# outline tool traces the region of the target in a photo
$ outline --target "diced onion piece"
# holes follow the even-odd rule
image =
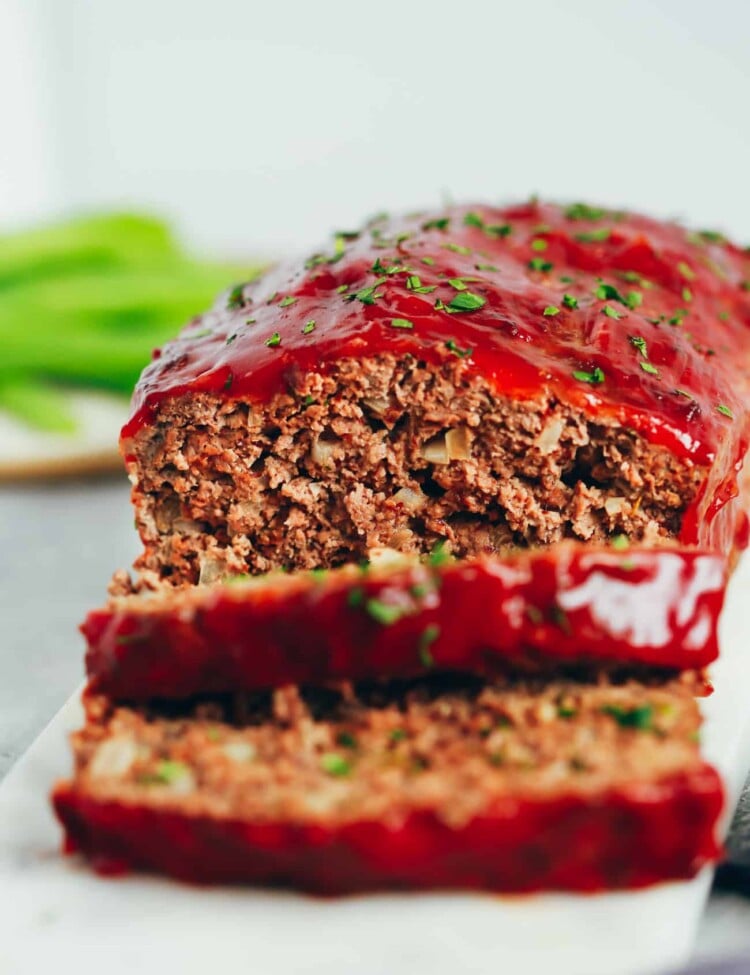
[[[426,496],[418,488],[417,490],[407,487],[403,487],[394,494],[393,500],[401,504],[410,512],[415,512],[420,510],[426,504],[427,500]]]
[[[104,741],[99,745],[89,765],[89,773],[95,777],[122,777],[129,771],[138,756],[138,750],[135,740],[129,737],[115,737]]]
[[[546,455],[554,451],[558,445],[565,423],[561,417],[553,417],[546,423],[534,442],[542,455]]]
[[[617,515],[623,512],[627,506],[627,501],[625,497],[619,496],[606,498],[604,505],[606,513],[611,516]]]
[[[340,442],[338,439],[326,439],[319,437],[313,443],[311,451],[313,462],[321,466],[327,466],[332,463],[334,450],[339,446]]]
[[[421,447],[421,456],[430,463],[437,464],[447,464],[449,460],[447,446],[445,436],[441,434],[424,443]]]
[[[471,441],[469,432],[467,427],[462,426],[447,430],[445,437],[445,441],[449,460],[467,460],[471,458]]]
[[[241,763],[253,761],[257,755],[257,751],[255,747],[251,742],[243,741],[230,741],[222,745],[222,750],[227,757],[235,762]]]

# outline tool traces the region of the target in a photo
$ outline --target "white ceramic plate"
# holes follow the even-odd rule
[[[325,901],[292,894],[240,889],[197,889],[156,878],[135,876],[114,880],[98,879],[79,859],[59,856],[60,832],[45,798],[54,780],[68,773],[70,762],[65,735],[82,721],[77,694],[60,712],[0,787],[0,973],[11,975],[42,972],[119,975],[253,972],[258,975],[449,975],[484,972],[496,975],[608,975],[657,973],[687,961],[711,879],[708,871],[689,883],[663,885],[646,891],[592,896],[549,896],[505,897],[466,894],[382,895]],[[705,703],[704,754],[725,774],[732,808],[749,765],[750,619],[750,558],[743,559],[732,581],[722,627],[722,659],[714,670],[716,693]]]

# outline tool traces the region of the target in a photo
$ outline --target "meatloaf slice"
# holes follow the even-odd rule
[[[646,549],[613,550],[565,543],[555,549],[517,552],[513,557],[483,557],[455,562],[438,551],[425,562],[386,551],[370,566],[349,565],[338,570],[239,578],[223,583],[114,598],[105,608],[90,613],[81,629],[88,640],[87,672],[94,688],[119,700],[190,696],[198,693],[261,689],[291,683],[315,685],[340,680],[411,677],[447,669],[489,675],[503,670],[542,671],[593,661],[605,664],[641,663],[663,668],[688,669],[707,666],[718,655],[717,623],[724,596],[725,558],[692,550]]]
[[[130,474],[144,552],[137,565],[146,579],[195,584],[231,573],[336,566],[382,546],[424,555],[441,539],[457,557],[502,552],[509,546],[545,546],[568,537],[597,543],[619,533],[650,544],[672,539],[727,551],[732,547],[736,523],[737,474],[749,440],[750,255],[715,235],[702,235],[640,216],[578,205],[562,207],[533,202],[504,209],[481,206],[372,222],[361,233],[340,235],[331,251],[276,269],[254,283],[236,287],[160,352],[141,377],[121,443]]]
[[[512,891],[547,889],[588,890],[638,886],[690,876],[718,853],[714,832],[723,799],[719,777],[699,756],[697,738],[700,721],[691,680],[507,682],[453,680],[306,692],[290,686],[258,697],[206,698],[183,706],[116,707],[101,697],[89,698],[87,726],[74,736],[75,777],[55,789],[54,802],[72,850],[82,850],[104,871],[138,868],[159,871],[190,881],[278,884],[331,894],[381,888],[465,887]]]

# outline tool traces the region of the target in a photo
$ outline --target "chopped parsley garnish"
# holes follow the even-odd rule
[[[255,324],[257,320],[254,318],[248,318],[245,323],[248,325]]]
[[[603,228],[586,232],[582,232],[575,235],[575,239],[580,242],[602,242],[608,240],[611,235],[611,230]]]
[[[303,407],[307,408],[312,405],[316,402],[312,395],[308,394],[304,398],[302,402]],[[317,571],[316,569],[311,571]]]
[[[360,588],[355,588],[350,591],[347,597],[347,605],[353,608],[357,608],[363,605],[364,601],[364,590]]]
[[[395,623],[407,613],[407,610],[403,607],[385,603],[378,599],[374,598],[369,598],[365,604],[365,611],[378,623],[385,626],[389,626]]]
[[[239,308],[244,305],[244,284],[237,284],[230,291],[227,300],[227,308],[230,310]]]
[[[731,419],[734,419],[732,411],[724,404],[719,404],[716,408],[717,412]]]
[[[540,257],[536,257],[531,259],[528,263],[529,268],[533,270],[544,272],[550,271],[553,267],[552,263]]]
[[[576,309],[578,306],[578,301],[576,297],[570,294],[566,293],[562,297],[562,302],[565,307],[569,309]]]
[[[422,224],[422,229],[426,231],[431,229],[446,230],[450,222],[450,218],[444,217],[430,220]]]
[[[402,318],[393,318],[390,322],[391,327],[401,329],[413,329],[414,326],[412,321]]]
[[[497,272],[499,269],[498,267],[492,264],[476,264],[475,266],[476,270],[483,271]]]
[[[434,266],[435,264],[435,260],[429,256],[421,258],[421,263],[422,263],[428,266]]]
[[[316,327],[316,320],[308,320],[302,328],[302,334],[309,334],[313,332]]]
[[[406,285],[407,289],[412,290],[417,289],[421,287],[421,280],[418,275],[409,275],[406,280]]]
[[[602,219],[607,215],[607,211],[603,209],[590,206],[584,203],[577,202],[567,207],[564,212],[565,217],[571,220],[580,220],[597,221]]]
[[[552,317],[557,315],[560,313],[560,309],[554,305],[549,305],[544,308],[543,315],[547,317]]]
[[[281,308],[290,306],[297,302],[298,299],[296,297],[287,295],[283,298],[279,304]]]
[[[614,300],[627,305],[628,303],[627,299],[622,295],[616,287],[605,283],[600,283],[594,291],[595,296],[601,300]]]
[[[544,252],[548,247],[548,242],[541,238],[536,238],[531,241],[530,247],[533,251],[538,252]]]
[[[646,340],[641,336],[629,336],[630,343],[640,352],[644,359],[648,359],[648,349]]]
[[[686,303],[690,303],[693,297],[691,289],[686,287],[682,289],[681,294],[682,298]]]
[[[642,304],[643,298],[642,294],[637,291],[630,291],[627,295],[625,300],[629,308],[634,309],[638,307]]]
[[[358,300],[366,305],[374,305],[377,299],[382,297],[382,293],[376,292],[379,282],[372,286],[363,288],[352,295],[348,296],[346,300]]]
[[[227,337],[225,344],[228,345],[232,344],[237,338],[239,333],[234,333]]]
[[[677,309],[674,315],[668,319],[668,324],[675,326],[681,326],[683,322],[685,317],[688,315],[688,311],[685,309]]]
[[[606,714],[613,718],[622,728],[630,728],[638,730],[651,730],[653,727],[653,708],[651,704],[645,704],[631,709],[626,709],[616,705],[607,705],[601,708],[602,713]]]
[[[611,542],[611,547],[619,551],[629,548],[630,542],[629,537],[626,535],[621,533],[612,537]]]
[[[357,740],[350,732],[342,731],[337,734],[336,739],[337,744],[348,748],[355,749],[357,746]]]
[[[348,290],[349,286],[350,285],[344,284],[342,284],[336,288],[336,293],[340,294],[344,293]]]
[[[484,222],[478,214],[474,212],[467,212],[464,217],[464,223],[466,226],[470,226],[482,229],[484,228]]]
[[[592,371],[576,370],[573,371],[573,377],[580,381],[595,385],[603,383],[605,378],[605,374],[601,368],[597,366]]]
[[[403,740],[407,737],[407,733],[405,729],[401,728],[396,728],[391,730],[389,737],[392,742],[398,742]]]
[[[447,311],[452,313],[467,312],[478,310],[486,304],[486,299],[469,291],[464,291],[457,294],[446,307]]]
[[[636,272],[632,271],[623,271],[620,275],[626,282],[640,284],[642,283],[642,278],[640,274]]]
[[[566,720],[576,716],[578,712],[574,706],[568,703],[559,703],[557,709],[557,716]]]
[[[469,347],[462,349],[459,347],[454,339],[449,339],[445,344],[448,350],[458,357],[462,358],[472,355],[473,349]]]
[[[449,553],[445,551],[446,540],[441,538],[433,547],[428,557],[428,563],[433,567],[439,567],[452,560]]]
[[[155,771],[152,776],[148,776],[149,781],[157,782],[165,784],[172,784],[185,777],[190,774],[189,768],[184,762],[173,760],[161,760],[157,765]]]
[[[233,379],[234,379],[232,371],[230,370],[225,380],[223,388],[227,392],[231,387],[233,383]]]
[[[699,230],[697,236],[706,242],[720,244],[726,242],[726,237],[720,232],[709,230]]]
[[[494,238],[504,238],[508,236],[512,233],[512,226],[509,224],[504,224],[500,225],[486,225],[484,229],[487,235]]]
[[[682,261],[677,264],[677,268],[680,274],[687,280],[692,281],[695,277],[695,273],[691,267],[685,262]]]
[[[459,291],[467,291],[467,286],[464,281],[460,278],[452,278],[448,280],[448,284],[456,290]]]
[[[471,249],[465,246],[451,242],[443,245],[442,244],[443,248],[451,251],[458,254],[467,255],[471,253]]]
[[[641,369],[645,372],[652,375],[659,376],[660,374],[658,368],[651,363],[647,361],[641,360],[639,363]]]
[[[278,347],[281,343],[281,338],[279,332],[274,332],[270,338],[266,339],[264,344],[269,347]]]
[[[430,668],[434,666],[434,659],[429,648],[438,638],[440,634],[440,627],[436,624],[428,624],[420,635],[418,646],[418,653],[421,664],[426,668]]]
[[[340,777],[347,776],[351,771],[351,765],[345,758],[335,753],[326,753],[321,756],[320,763],[322,769],[329,774],[335,776]]]
[[[610,305],[605,305],[602,310],[605,315],[613,319],[618,320],[622,317],[621,313],[614,308]]]

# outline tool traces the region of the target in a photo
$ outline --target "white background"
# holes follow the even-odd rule
[[[131,203],[155,207],[169,215],[200,245],[271,255],[316,244],[331,229],[350,226],[376,210],[439,204],[442,198],[500,200],[531,194],[624,204],[750,237],[750,3],[739,0],[547,0],[422,2],[318,0],[256,3],[236,0],[0,0],[0,220],[5,224],[72,207]]]

